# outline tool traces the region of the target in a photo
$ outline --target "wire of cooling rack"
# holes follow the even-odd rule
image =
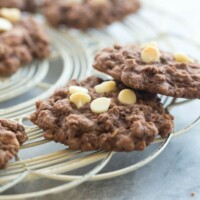
[[[9,99],[17,96],[27,91],[42,80],[46,75],[48,71],[48,65],[46,61],[44,61],[39,64],[38,62],[33,63],[29,66],[22,68],[19,71],[16,75],[9,80],[10,79],[1,79],[0,84],[0,94],[1,94],[0,98],[0,102],[2,102]],[[29,80],[31,79],[32,81],[30,82]]]
[[[49,189],[47,189],[42,191],[29,193],[29,194],[12,195],[6,196],[8,195],[2,195],[0,198],[1,199],[5,200],[10,199],[16,199],[14,200],[27,198],[34,197],[43,196],[48,194],[61,192],[74,187],[82,183],[90,178],[94,175],[96,174],[108,163],[112,156],[112,154],[110,151],[105,158],[103,158],[102,162],[95,167],[95,168],[91,170],[86,174],[79,179],[73,181],[69,183]],[[41,174],[36,172],[24,172],[26,173],[22,174],[22,178],[20,177],[19,181],[28,176],[41,176]],[[9,188],[9,186],[13,187],[17,181],[16,182],[17,179],[16,178],[12,185],[12,183],[8,185],[4,186],[4,188],[2,188],[2,192],[5,187],[5,189]]]
[[[29,138],[27,142],[22,146],[22,150],[30,151],[34,148],[40,148],[50,142],[43,138],[43,131],[37,127],[28,125],[24,122],[28,120],[27,116],[34,111],[34,102],[38,99],[44,99],[51,95],[56,88],[63,85],[69,80],[73,78],[80,79],[90,74],[94,74],[105,78],[103,74],[93,70],[91,67],[94,54],[101,48],[116,43],[121,43],[119,35],[115,34],[110,28],[101,31],[91,30],[86,33],[82,33],[75,31],[69,31],[63,30],[58,33],[54,30],[48,28],[48,32],[52,39],[53,51],[52,57],[42,63],[32,64],[30,68],[22,68],[19,72],[9,79],[1,80],[0,92],[5,95],[0,97],[0,102],[4,102],[25,93],[35,86],[43,90],[43,92],[25,101],[13,106],[0,107],[0,117],[18,121],[24,124]],[[90,152],[72,151],[67,148],[31,158],[23,159],[18,155],[16,161],[9,164],[6,170],[0,170],[0,192],[4,192],[20,183],[30,181],[34,182],[38,179],[45,178],[51,180],[63,181],[65,183],[55,187],[35,192],[24,193],[16,195],[0,195],[0,199],[5,200],[18,199],[42,196],[48,194],[57,193],[74,187],[88,180],[95,181],[116,177],[133,171],[144,166],[160,155],[167,146],[171,138],[182,134],[194,127],[200,120],[200,116],[180,130],[176,131],[166,139],[157,138],[153,144],[160,143],[156,147],[153,152],[149,153],[145,158],[130,166],[108,172],[100,173],[103,168],[108,164],[114,154],[113,152],[98,151],[94,152]],[[165,47],[173,49],[175,45],[170,39],[173,38],[183,40],[178,34],[166,32],[164,29],[157,27],[148,15],[153,15],[161,17],[155,10],[149,10],[144,7],[143,11],[134,16],[128,17],[123,23],[117,23],[115,28],[122,30],[130,40],[139,43],[148,40],[162,41]],[[178,100],[163,96],[161,98],[165,107],[169,112],[181,105],[185,105],[192,100]],[[46,78],[50,77],[49,73],[54,70],[55,65],[59,68],[60,72],[57,79],[52,83],[47,82]],[[76,174],[71,176],[69,172],[83,168],[85,167],[93,167],[82,175]],[[184,40],[193,45],[199,47],[196,43],[191,40]],[[20,77],[31,77],[21,81]],[[9,96],[7,92],[7,88],[13,94]],[[145,32],[148,26],[149,35]],[[14,84],[19,83],[18,88]],[[23,84],[28,85],[24,89]],[[59,66],[56,65],[60,62]]]

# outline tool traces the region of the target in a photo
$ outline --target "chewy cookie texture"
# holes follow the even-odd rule
[[[21,144],[22,144],[27,140],[27,136],[26,134],[23,126],[19,124],[8,120],[0,119],[0,169],[5,168],[7,164],[18,152]]]
[[[45,6],[43,7],[44,13],[49,23],[54,26],[64,25],[75,28],[85,30],[89,28],[101,28],[114,22],[123,20],[126,16],[137,11],[140,7],[140,3],[139,0],[72,0],[59,0],[55,2],[54,0],[47,0]]]
[[[113,47],[104,49],[97,54],[95,59],[94,68],[111,76],[115,79],[121,81],[126,85],[132,88],[161,94],[174,97],[191,99],[196,98],[200,98],[200,64],[192,58],[181,53],[174,54],[166,52],[160,50],[155,43],[150,43],[142,47],[138,46],[129,46],[123,47],[117,45]]]
[[[41,25],[39,24],[31,18],[24,19],[21,15],[21,11],[15,8],[7,9],[9,8],[1,8],[0,11],[0,76],[9,76],[16,72],[22,65],[29,63],[34,59],[41,59],[45,58],[49,55],[50,51],[49,40]]]
[[[64,87],[57,90],[49,99],[36,102],[36,111],[30,117],[31,121],[44,130],[44,137],[49,140],[53,140],[67,145],[74,150],[96,150],[101,149],[105,150],[122,151],[144,150],[149,144],[153,142],[156,136],[166,137],[172,132],[173,126],[173,117],[165,111],[156,94],[136,90],[134,91],[121,83],[114,81],[104,81],[95,77],[90,77],[85,80],[80,82],[73,80]]]

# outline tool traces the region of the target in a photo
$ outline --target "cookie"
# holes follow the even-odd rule
[[[122,47],[117,45],[111,48],[104,49],[97,54],[95,60],[93,67],[98,70],[107,74],[118,80],[122,81],[126,85],[134,89],[143,90],[164,95],[169,96],[180,98],[187,98],[189,99],[200,98],[200,64],[193,59],[181,53],[174,54],[166,52],[159,50],[156,44],[151,43],[142,47],[136,46],[130,46]]]
[[[15,8],[19,9],[23,11],[34,12],[36,11],[38,7],[40,7],[43,1],[44,0],[38,0],[40,1],[36,0],[0,0],[0,8]]]
[[[44,13],[49,24],[56,27],[60,25],[64,25],[75,28],[85,30],[89,28],[101,28],[114,22],[123,20],[126,16],[137,11],[140,7],[140,3],[139,0],[77,0],[73,1],[69,0],[68,1],[62,0],[55,1],[51,0],[47,1],[44,7]]]
[[[15,156],[16,156],[19,150],[21,144],[22,145],[27,139],[27,134],[26,136],[25,130],[23,126],[19,124],[8,120],[0,119],[0,169],[5,168],[8,162]]]
[[[87,151],[94,150],[123,151],[144,150],[159,135],[165,139],[173,130],[173,116],[166,112],[156,94],[142,91],[133,91],[121,83],[113,81],[104,81],[95,77],[90,77],[85,80],[80,82],[73,80],[66,86],[56,91],[49,99],[36,102],[36,110],[30,117],[31,121],[42,129],[44,130],[44,136],[46,139],[61,143],[69,146],[70,149]]]
[[[14,11],[10,9],[4,10],[7,12],[1,12],[2,10],[0,8],[0,76],[10,76],[16,72],[20,67],[31,62],[34,59],[43,59],[47,57],[50,53],[50,49],[49,40],[47,35],[40,24],[39,24],[31,18],[22,19],[19,13],[14,9],[15,15],[9,15]]]

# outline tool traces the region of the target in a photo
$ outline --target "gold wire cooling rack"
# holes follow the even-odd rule
[[[67,147],[45,140],[42,135],[44,133],[37,127],[32,125],[28,120],[29,114],[33,112],[35,108],[34,104],[37,99],[44,99],[51,95],[55,89],[67,83],[70,79],[74,78],[81,79],[89,75],[94,74],[105,78],[105,75],[96,71],[91,68],[94,55],[102,47],[111,45],[115,43],[143,43],[150,40],[158,42],[160,46],[171,51],[175,51],[182,47],[195,53],[199,52],[199,44],[177,32],[171,32],[169,26],[180,26],[179,30],[184,27],[184,23],[177,17],[167,14],[148,6],[144,7],[140,13],[129,17],[122,23],[117,23],[103,31],[91,30],[86,33],[81,33],[75,30],[67,31],[63,29],[58,32],[50,28],[46,28],[51,39],[53,52],[50,58],[42,62],[36,61],[28,66],[20,69],[15,75],[8,79],[0,79],[0,118],[5,118],[22,123],[25,127],[29,138],[27,142],[21,147],[21,150],[14,160],[8,165],[7,169],[0,171],[0,199],[4,200],[21,199],[43,196],[48,194],[57,193],[74,187],[86,181],[96,181],[120,176],[138,169],[146,165],[160,155],[167,146],[171,138],[182,134],[188,131],[200,121],[200,117],[198,111],[195,119],[191,121],[184,127],[174,131],[167,139],[157,138],[154,143],[144,151],[144,155],[140,152],[134,152],[131,154],[138,154],[142,157],[134,163],[119,169],[114,169],[110,171],[102,171],[107,164],[111,162],[116,153],[101,151],[90,152],[72,151]],[[183,105],[188,109],[194,105],[192,100],[176,99],[163,96],[160,96],[166,110],[175,115]],[[46,179],[59,182],[51,188],[46,188],[41,185],[40,190],[32,191],[22,190],[21,193],[8,192],[22,183],[22,189],[26,183],[31,185],[42,179]],[[198,101],[194,100],[195,105],[199,105]]]

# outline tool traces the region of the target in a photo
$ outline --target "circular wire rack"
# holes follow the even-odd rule
[[[167,146],[171,138],[178,136],[188,131],[196,125],[200,121],[200,117],[197,112],[196,118],[185,126],[178,130],[175,125],[175,130],[168,138],[164,139],[158,137],[144,152],[135,152],[130,154],[139,155],[139,159],[134,163],[119,169],[117,168],[110,171],[103,171],[104,167],[109,164],[117,153],[113,152],[99,151],[86,152],[76,151],[72,151],[68,147],[45,140],[43,136],[43,131],[29,122],[28,117],[35,109],[35,101],[38,99],[46,99],[59,87],[64,85],[70,80],[74,78],[81,79],[91,74],[106,78],[105,75],[92,69],[92,64],[95,53],[101,48],[118,43],[122,44],[133,43],[144,43],[150,41],[156,41],[163,48],[167,50],[174,51],[186,49],[191,51],[197,54],[200,47],[196,42],[177,32],[170,32],[173,26],[179,26],[177,30],[183,29],[184,23],[176,16],[166,13],[148,5],[144,5],[142,10],[138,13],[131,16],[121,23],[117,23],[103,30],[90,30],[84,33],[74,30],[70,30],[62,29],[57,31],[47,26],[47,30],[52,42],[52,53],[50,58],[41,62],[37,61],[20,69],[16,74],[6,79],[0,78],[0,118],[5,118],[22,123],[25,127],[29,139],[21,148],[19,153],[14,160],[10,162],[6,169],[0,171],[0,199],[5,200],[20,199],[43,196],[48,194],[57,193],[74,187],[86,181],[94,181],[112,178],[123,175],[138,169],[149,163],[162,153]],[[14,194],[10,194],[9,191],[21,184],[32,184],[42,179],[45,179],[60,182],[49,188],[42,188],[41,186],[39,191],[24,191]],[[176,115],[177,110],[183,105],[190,107],[192,100],[177,99],[164,96],[159,96],[165,107],[166,111]],[[199,104],[198,100],[194,100],[194,103]]]

